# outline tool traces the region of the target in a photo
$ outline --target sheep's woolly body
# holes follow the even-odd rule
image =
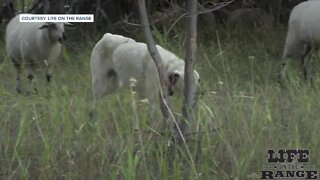
[[[46,64],[47,68],[47,78],[48,82],[50,81],[52,72],[52,66],[59,57],[61,52],[61,42],[65,39],[64,30],[64,23],[53,23],[49,24],[40,22],[29,23],[19,22],[19,15],[18,15],[12,19],[7,26],[6,31],[5,39],[6,43],[6,50],[8,55],[11,59],[17,70],[17,91],[20,92],[20,76],[23,63],[27,69],[28,73],[28,77],[31,84],[34,83],[34,72],[36,67],[42,64]],[[35,85],[34,85],[34,89],[36,90]]]
[[[157,70],[156,66],[152,59],[150,55],[146,43],[127,43],[119,46],[114,52],[113,56],[114,70],[118,73],[120,84],[119,86],[129,86],[129,79],[132,77],[138,80],[137,85],[138,93],[141,98],[147,98],[151,99],[159,97],[157,95],[159,87],[159,82]],[[172,90],[178,92],[182,92],[184,79],[184,69],[185,63],[174,54],[158,45],[156,45],[164,65],[167,76],[168,79],[170,75],[175,73],[179,75],[179,79],[176,83]]]
[[[122,35],[115,35],[108,33],[106,33],[99,41],[95,46],[92,52],[90,62],[91,66],[92,80],[92,85],[95,99],[96,98],[101,98],[105,92],[110,91],[116,86],[116,82],[112,81],[112,79],[108,77],[113,71],[112,72],[113,65],[112,56],[115,49],[122,43],[135,42],[133,39],[121,36]]]
[[[96,45],[92,51],[91,60],[92,86],[94,98],[93,109],[95,105],[95,102],[104,96],[115,92],[121,87],[126,87],[130,86],[130,79],[133,78],[137,80],[134,90],[136,91],[141,99],[147,98],[149,101],[154,102],[158,98],[159,88],[159,80],[156,66],[150,55],[146,44],[137,42],[129,38],[117,35],[114,35],[107,33],[103,37]],[[170,83],[169,86],[169,91],[176,93],[182,92],[184,85],[184,69],[185,63],[174,54],[158,45],[156,46],[162,59],[166,72],[167,77]],[[199,75],[195,70],[195,78],[198,83]]]
[[[303,72],[305,80],[311,80],[312,84],[311,69],[311,65],[310,58],[313,52],[318,50],[320,42],[320,10],[319,12],[320,5],[320,1],[316,0],[309,1],[303,2],[294,7],[290,15],[286,40],[282,58],[285,60],[282,64],[281,77],[281,82],[285,79],[285,75],[286,67],[290,58],[301,59],[303,66]]]
[[[316,45],[317,47],[320,42],[320,10],[319,12],[320,5],[320,1],[312,0],[314,1],[309,1],[301,3],[293,8],[291,15],[289,19],[288,30],[285,47],[283,57],[286,58],[288,57],[299,58],[304,54],[307,45],[313,46]]]
[[[40,60],[56,60],[56,57],[50,58],[52,54],[54,56],[59,56],[61,49],[61,44],[57,41],[53,41],[49,39],[48,32],[43,30],[39,29],[45,23],[37,23],[39,22],[31,23],[23,23],[19,22],[19,15],[10,21],[7,27],[6,34],[6,43],[7,51],[8,55],[18,61],[22,62],[22,60],[26,60],[37,61],[35,62],[25,62],[28,63],[40,63]],[[59,25],[63,28],[63,24]]]

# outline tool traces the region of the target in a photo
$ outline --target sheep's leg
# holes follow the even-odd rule
[[[112,93],[117,89],[119,88],[119,84],[116,72],[110,71],[108,71],[105,78],[104,76],[101,77],[95,77],[92,84],[93,97],[93,101],[89,112],[89,119],[92,120],[94,119],[95,113],[95,109],[97,102],[105,96]]]
[[[52,79],[52,68],[50,67],[48,67],[47,73],[46,76],[47,82],[49,85]]]
[[[312,66],[311,57],[313,51],[313,47],[311,46],[307,46],[306,50],[303,56],[302,57],[303,75],[306,82],[309,81],[310,81],[311,85],[313,85],[313,81],[311,71],[311,64]]]
[[[100,99],[105,96],[105,95],[110,94],[115,90],[113,86],[112,88],[110,82],[106,81],[102,79],[95,79],[92,85],[92,90],[94,99],[96,99],[93,101],[96,101]]]
[[[48,65],[47,70],[46,76],[47,84],[47,91],[49,94],[50,90],[50,86],[52,78],[52,66],[50,65]]]
[[[94,118],[96,113],[95,110],[96,105],[99,99],[106,95],[107,91],[107,83],[104,82],[100,80],[96,79],[95,79],[92,84],[93,99],[91,107],[89,111],[89,119],[91,122]]]
[[[97,101],[97,100],[94,96],[93,101],[88,114],[89,118],[89,122],[94,120],[95,118],[95,113],[96,115],[95,109]]]
[[[14,58],[11,58],[16,69],[16,91],[17,93],[21,93],[20,83],[21,75],[22,66],[21,63],[17,62]]]
[[[99,83],[95,81],[93,84],[92,88],[93,94],[93,99],[92,104],[90,109],[90,113],[88,114],[92,114],[95,108],[98,101],[104,96],[105,96],[106,92],[106,89],[105,88],[98,85]],[[104,89],[99,89],[102,88]]]
[[[28,64],[27,67],[26,65],[27,71],[28,76],[27,77],[29,81],[29,88],[27,93],[29,94],[33,91],[32,90],[36,93],[38,92],[36,86],[36,79],[34,75],[35,69],[34,65],[31,63],[32,64]],[[26,62],[30,62],[32,61],[28,61]]]

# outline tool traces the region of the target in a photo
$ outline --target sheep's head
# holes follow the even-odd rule
[[[175,92],[182,93],[184,89],[184,67],[183,69],[177,70],[171,73],[169,73],[169,88],[168,86],[169,94],[170,96],[174,95]],[[194,71],[194,76],[195,84],[197,87],[200,79],[199,75],[197,71]]]
[[[66,37],[64,29],[64,25],[72,25],[69,23],[58,23],[48,22],[41,26],[39,29],[46,30],[48,31],[48,37],[50,40],[55,42],[56,41],[60,42],[62,44],[66,39]]]

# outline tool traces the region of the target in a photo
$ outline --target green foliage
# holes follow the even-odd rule
[[[305,148],[311,151],[311,161],[319,170],[320,164],[317,158],[320,154],[319,131],[320,127],[319,98],[319,77],[315,75],[315,89],[308,87],[297,72],[299,62],[292,62],[289,70],[290,82],[289,88],[282,90],[278,87],[276,75],[278,71],[285,33],[284,29],[281,28],[266,32],[262,30],[246,33],[233,33],[219,30],[209,37],[199,37],[196,68],[201,76],[200,90],[205,93],[199,99],[195,113],[197,119],[192,128],[192,132],[186,136],[188,149],[191,155],[191,160],[185,145],[170,144],[170,136],[163,130],[166,125],[159,116],[150,116],[147,105],[133,99],[134,93],[129,90],[122,90],[120,94],[107,96],[97,105],[97,118],[88,124],[88,110],[91,104],[91,79],[89,63],[90,53],[95,42],[87,40],[78,44],[72,42],[72,37],[63,54],[63,60],[58,63],[54,71],[50,94],[45,91],[45,79],[43,73],[38,74],[40,94],[28,96],[14,93],[15,77],[14,68],[9,60],[5,59],[0,66],[0,179],[197,179],[258,179],[263,166],[267,161],[267,150],[281,148]],[[156,32],[156,42],[184,57],[184,35],[182,30],[177,38],[169,38]],[[175,109],[179,111],[181,106],[177,105]],[[1,51],[1,56],[5,57],[5,52]]]

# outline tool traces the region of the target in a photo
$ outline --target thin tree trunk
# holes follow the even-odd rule
[[[171,112],[168,101],[168,84],[164,67],[162,63],[162,60],[160,55],[156,47],[150,28],[150,26],[147,13],[146,8],[145,0],[138,0],[138,5],[140,17],[141,25],[142,23],[143,30],[148,48],[149,52],[155,63],[157,68],[161,87],[160,90],[160,105],[163,116],[166,120],[168,120],[170,116],[170,112]]]
[[[65,4],[66,6],[65,2],[66,4],[65,0],[60,0],[59,2],[59,6],[60,12],[61,14],[65,14],[66,10],[65,12]]]
[[[184,99],[185,97],[184,104],[182,110],[183,115],[187,119],[190,124],[194,121],[193,112],[192,113],[193,108],[196,103],[196,90],[194,72],[194,64],[196,60],[196,49],[197,43],[196,45],[197,37],[197,4],[198,4],[197,0],[189,0],[188,3],[188,10],[189,14],[188,19],[188,28],[186,44],[186,48],[185,69],[185,80]],[[185,125],[181,123],[180,127],[182,128],[182,132],[184,132],[185,134],[186,129]]]
[[[28,13],[32,13],[32,11],[36,9],[37,9],[38,5],[39,5],[40,1],[37,1],[33,0],[32,3],[32,7],[26,12]],[[36,10],[36,11],[37,11],[38,10]]]
[[[50,4],[49,0],[42,0],[43,6],[43,14],[48,14],[49,10]]]
[[[9,13],[9,14],[10,18],[9,16],[10,19],[14,17],[15,15],[14,1],[12,0],[7,0],[7,4],[6,2]]]
[[[283,0],[279,0],[277,10],[275,22],[276,26],[279,24],[280,20],[280,16],[282,5]]]
[[[21,0],[21,12],[24,13],[25,11],[25,0]]]
[[[95,16],[94,29],[93,33],[94,31],[94,35],[96,35],[98,31],[98,27],[100,15],[99,17],[100,13],[101,7],[101,0],[96,0],[96,3]]]

